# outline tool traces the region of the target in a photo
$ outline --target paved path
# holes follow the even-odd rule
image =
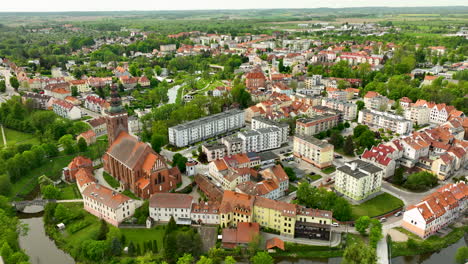
[[[96,180],[97,180],[99,184],[115,191],[120,192],[121,190],[121,188],[116,189],[109,185],[105,179],[104,179],[103,175],[104,169],[102,168],[100,168],[95,171],[95,175],[94,175]]]
[[[378,264],[389,264],[388,257],[388,250],[386,236],[385,236],[378,242],[377,247]]]
[[[73,199],[71,200],[58,200],[55,202],[60,203],[72,203],[83,202],[83,199]]]
[[[3,142],[3,143],[6,148],[7,144],[6,138],[3,125],[1,125],[2,134]]]
[[[180,187],[175,190],[177,191],[181,190],[187,186],[192,183],[191,179],[187,176],[184,173],[182,176],[182,183]]]
[[[332,237],[331,241],[316,240],[312,239],[292,238],[274,234],[270,233],[261,232],[261,235],[267,240],[272,238],[277,237],[286,242],[290,242],[295,243],[309,245],[324,246],[335,247],[339,245],[341,241],[341,235],[340,233],[332,232]]]

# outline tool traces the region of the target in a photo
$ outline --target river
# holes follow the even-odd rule
[[[37,206],[30,206],[25,209],[26,213],[18,214],[22,222],[29,225],[29,230],[27,236],[20,236],[19,242],[21,246],[29,256],[31,264],[74,264],[75,262],[70,255],[57,248],[54,242],[45,233],[42,215],[42,208]],[[431,253],[418,256],[392,258],[392,264],[426,264],[455,263],[455,255],[456,251],[459,247],[467,245],[466,238],[462,238],[454,244],[438,252]],[[281,258],[276,261],[280,264],[339,264],[342,258],[318,259],[303,259]]]
[[[59,249],[58,249],[53,240],[50,239],[45,233],[44,225],[42,217],[42,207],[36,206],[30,206],[24,209],[26,213],[19,214],[19,217],[22,223],[28,224],[29,228],[28,234],[25,236],[20,236],[19,241],[21,248],[25,250],[26,254],[30,257],[30,263],[35,264],[74,264],[75,262],[71,256]]]

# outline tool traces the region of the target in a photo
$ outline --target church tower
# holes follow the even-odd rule
[[[110,108],[106,112],[106,120],[108,139],[109,145],[112,145],[115,140],[122,131],[128,132],[128,115],[126,111],[122,106],[120,97],[118,94],[116,84],[111,87],[111,95]]]

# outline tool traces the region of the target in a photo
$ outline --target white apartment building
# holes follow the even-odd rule
[[[259,152],[277,148],[281,147],[281,143],[282,133],[281,129],[274,127],[268,127],[264,128],[259,129],[242,132],[239,133],[238,136],[243,142],[243,149],[247,152]]]
[[[93,182],[86,187],[82,192],[84,207],[85,210],[99,218],[104,220],[112,225],[117,226],[126,219],[134,215],[135,209],[139,207],[139,203],[124,195],[116,192],[106,187],[100,185]]]
[[[342,90],[335,90],[333,91],[329,91],[327,95],[328,98],[330,99],[334,99],[340,101],[346,101],[348,93],[346,91]]]
[[[334,156],[334,146],[326,142],[317,139],[311,136],[295,135],[293,143],[293,152],[294,156],[314,165],[319,168],[324,168],[332,165]]]
[[[245,125],[244,112],[237,109],[227,111],[184,123],[176,126],[170,127],[168,131],[170,144],[179,147],[183,147],[225,133],[241,128]]]
[[[409,120],[410,120],[414,123],[420,125],[428,124],[429,123],[430,109],[427,108],[422,106],[412,106],[410,107],[405,109],[404,113],[404,117]]]
[[[194,203],[192,204],[191,215],[191,221],[200,224],[218,225],[220,224],[219,213],[219,205],[221,205],[217,202],[208,201],[208,202],[201,201],[200,203]]]
[[[251,125],[251,129],[256,130],[261,128],[276,127],[280,129],[281,130],[280,137],[279,142],[280,140],[280,144],[286,143],[288,141],[289,129],[289,125],[285,123],[282,123],[276,122],[260,116],[256,116],[258,117],[252,117]]]
[[[365,101],[365,106],[367,109],[384,110],[389,109],[389,100],[387,97],[379,95],[376,96],[369,99]]]
[[[386,130],[390,130],[401,135],[405,135],[410,133],[412,131],[413,127],[412,121],[405,119],[404,117],[386,112],[384,112],[373,110],[364,109],[359,112],[358,119],[358,123],[362,124],[367,125],[371,128],[375,129],[379,129],[381,128]]]
[[[335,189],[339,192],[354,200],[358,201],[362,200],[375,193],[377,193],[381,190],[382,178],[385,171],[372,163],[361,160],[354,160],[338,168],[335,175]]]
[[[341,101],[334,99],[327,98],[323,98],[322,101],[322,105],[335,110],[341,111],[343,116],[343,119],[348,120],[355,120],[357,116],[357,105],[346,101]]]
[[[309,118],[301,118],[296,121],[296,134],[303,135],[312,136],[319,133],[330,129],[338,125],[340,118],[338,114],[325,114],[323,115],[319,115]]]
[[[172,216],[177,224],[191,224],[191,216],[192,204],[193,200],[192,196],[186,194],[170,193],[155,193],[150,197],[149,202],[149,215],[154,221],[159,222],[169,222]]]

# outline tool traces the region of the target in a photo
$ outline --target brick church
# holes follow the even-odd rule
[[[118,180],[124,188],[130,190],[139,197],[146,199],[155,192],[168,192],[176,188],[177,184],[182,181],[181,174],[177,167],[172,168],[168,168],[164,158],[153,150],[148,144],[140,141],[135,137],[129,134],[128,129],[128,116],[125,109],[122,108],[120,98],[117,92],[117,87],[111,88],[111,100],[110,107],[106,112],[106,121],[109,145],[107,152],[103,155],[104,166],[104,170]]]

